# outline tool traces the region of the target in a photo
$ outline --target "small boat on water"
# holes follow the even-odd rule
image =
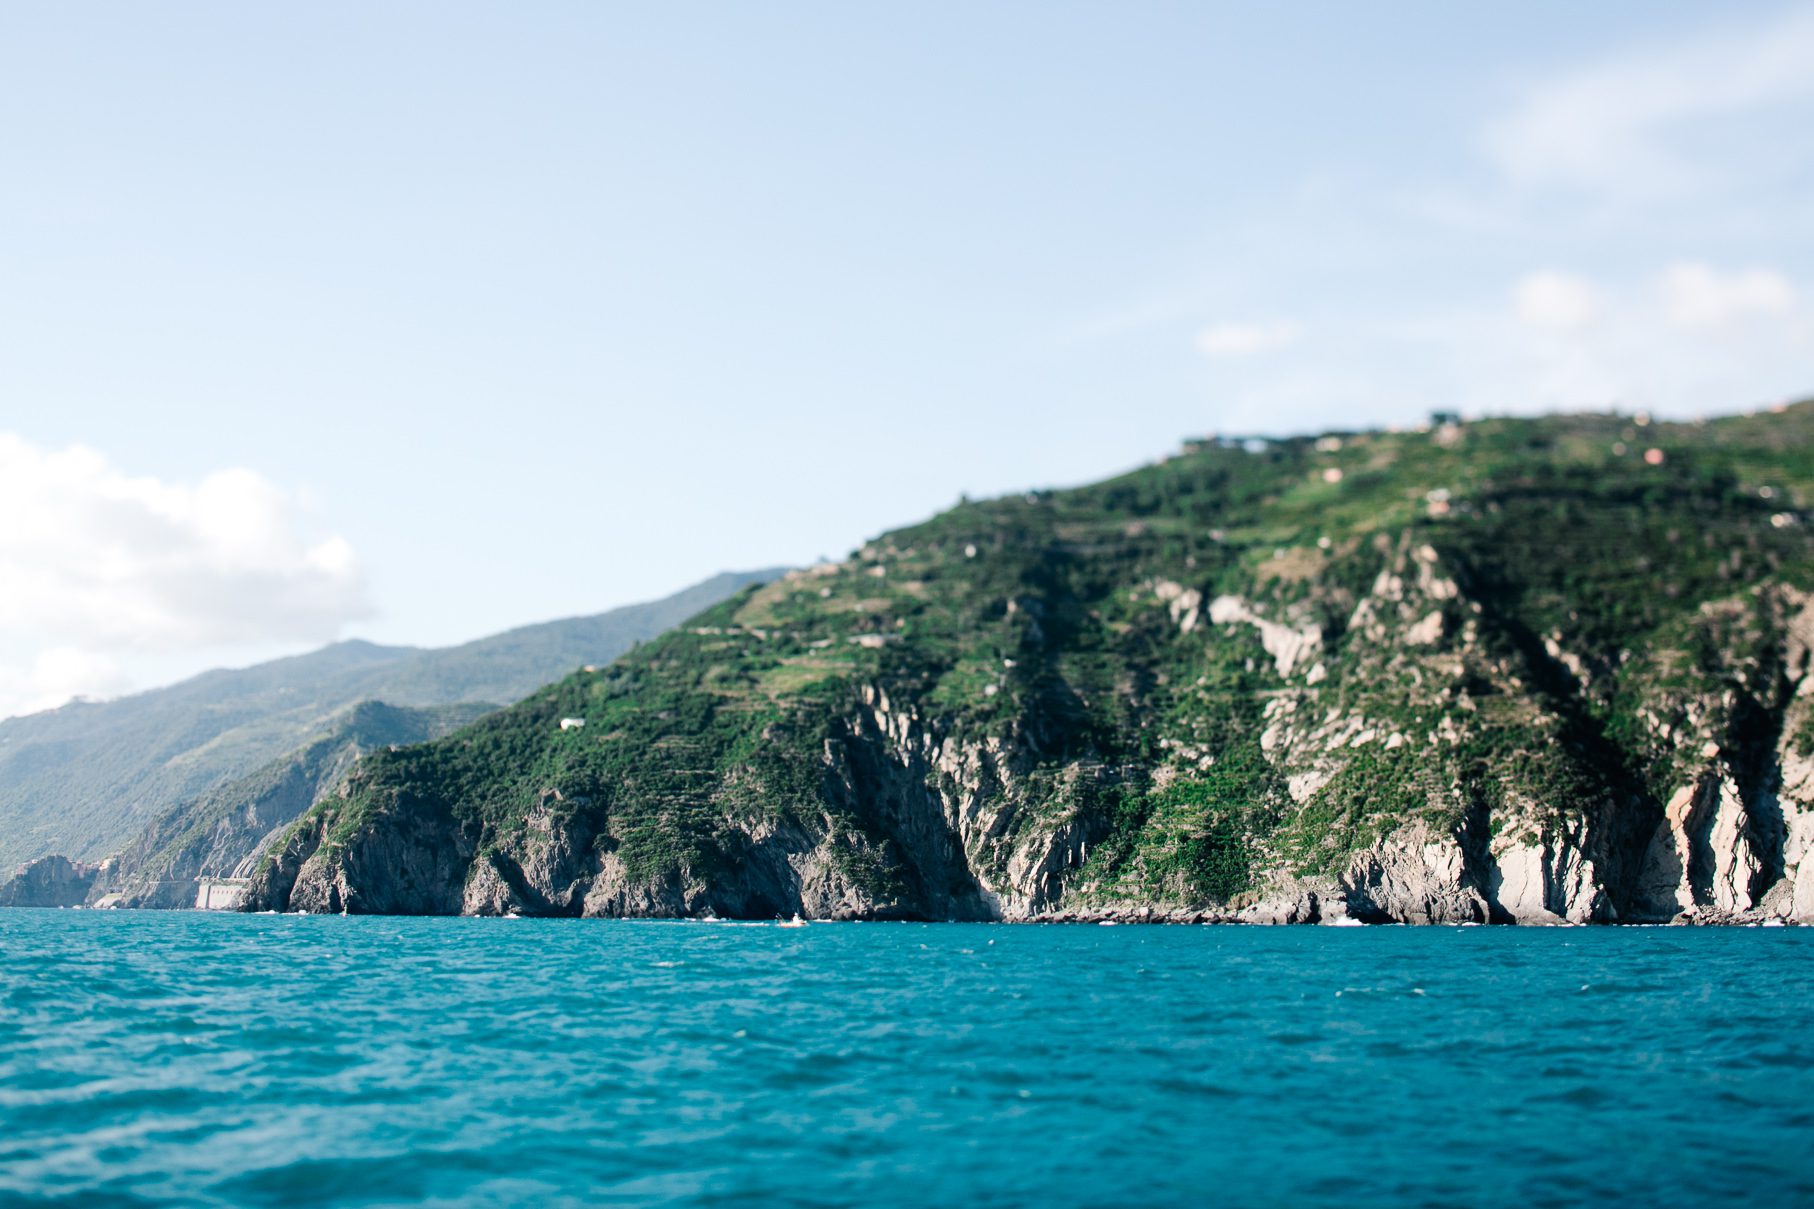
[[[803,927],[807,926],[806,922],[796,912],[790,920],[782,921],[778,921],[777,926],[787,928]]]

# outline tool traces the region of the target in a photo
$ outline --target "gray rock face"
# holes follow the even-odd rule
[[[1462,850],[1452,837],[1436,835],[1420,824],[1387,837],[1359,855],[1339,881],[1344,914],[1364,921],[1450,924],[1487,921],[1491,916],[1491,904],[1472,882]]]
[[[74,863],[61,856],[52,855],[33,861],[19,868],[10,879],[0,884],[0,907],[64,908],[84,905],[101,869],[100,865]]]

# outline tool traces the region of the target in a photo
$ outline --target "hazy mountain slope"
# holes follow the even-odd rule
[[[245,669],[211,671],[170,687],[104,703],[74,703],[52,711],[0,721],[0,868],[54,851],[83,860],[103,857],[160,809],[248,771],[293,746],[322,715],[345,703],[343,685],[380,666],[414,654],[413,650],[354,641]]]
[[[367,700],[329,718],[322,732],[303,746],[249,775],[174,807],[152,821],[124,851],[106,865],[87,896],[124,907],[189,907],[195,904],[197,878],[245,877],[262,844],[301,815],[325,794],[337,788],[358,757],[377,748],[427,741],[471,722],[492,708],[480,703],[407,709]]]
[[[1814,913],[1814,730],[1806,687],[1814,620],[1814,552],[1805,511],[1814,495],[1814,406],[1682,426],[1592,415],[1271,442],[1205,442],[1165,462],[1096,486],[968,505],[876,541],[852,558],[745,593],[600,672],[574,675],[438,743],[374,755],[274,848],[254,879],[254,906],[397,912],[1035,917],[1074,912],[1216,914],[1258,919],[1613,919]]]
[[[724,573],[660,600],[600,614],[532,624],[450,648],[426,651],[404,660],[370,669],[360,684],[361,695],[398,704],[423,705],[455,701],[515,702],[556,677],[588,663],[601,664],[725,599],[747,584],[772,581],[784,572],[783,567],[750,572]]]
[[[115,851],[162,811],[242,776],[309,741],[338,712],[361,700],[379,699],[409,706],[482,701],[502,704],[585,663],[604,663],[751,581],[773,578],[774,570],[718,576],[670,597],[593,616],[529,626],[455,647],[425,650],[346,641],[312,653],[242,669],[209,672],[174,686],[104,703],[78,703],[43,713],[0,721],[0,869],[53,852],[94,861]]]

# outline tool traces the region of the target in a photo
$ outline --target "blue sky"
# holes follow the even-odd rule
[[[970,495],[1087,481],[1164,454],[1186,435],[1412,423],[1436,407],[1484,414],[1618,406],[1675,415],[1740,410],[1814,391],[1814,6],[1789,4],[785,5],[434,4],[0,4],[0,567],[0,715],[346,638],[438,644],[659,595],[724,568],[812,562]]]

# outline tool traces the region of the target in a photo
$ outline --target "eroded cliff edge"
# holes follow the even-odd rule
[[[1511,421],[1256,444],[1205,442],[1164,463],[1094,487],[971,504],[733,600],[601,671],[581,673],[438,743],[373,755],[266,853],[247,896],[249,909],[421,913],[878,918],[1207,918],[1258,921],[1548,922],[1814,919],[1814,720],[1808,705],[1814,563],[1800,505],[1814,483],[1808,407],[1697,426],[1640,425],[1614,416]]]

